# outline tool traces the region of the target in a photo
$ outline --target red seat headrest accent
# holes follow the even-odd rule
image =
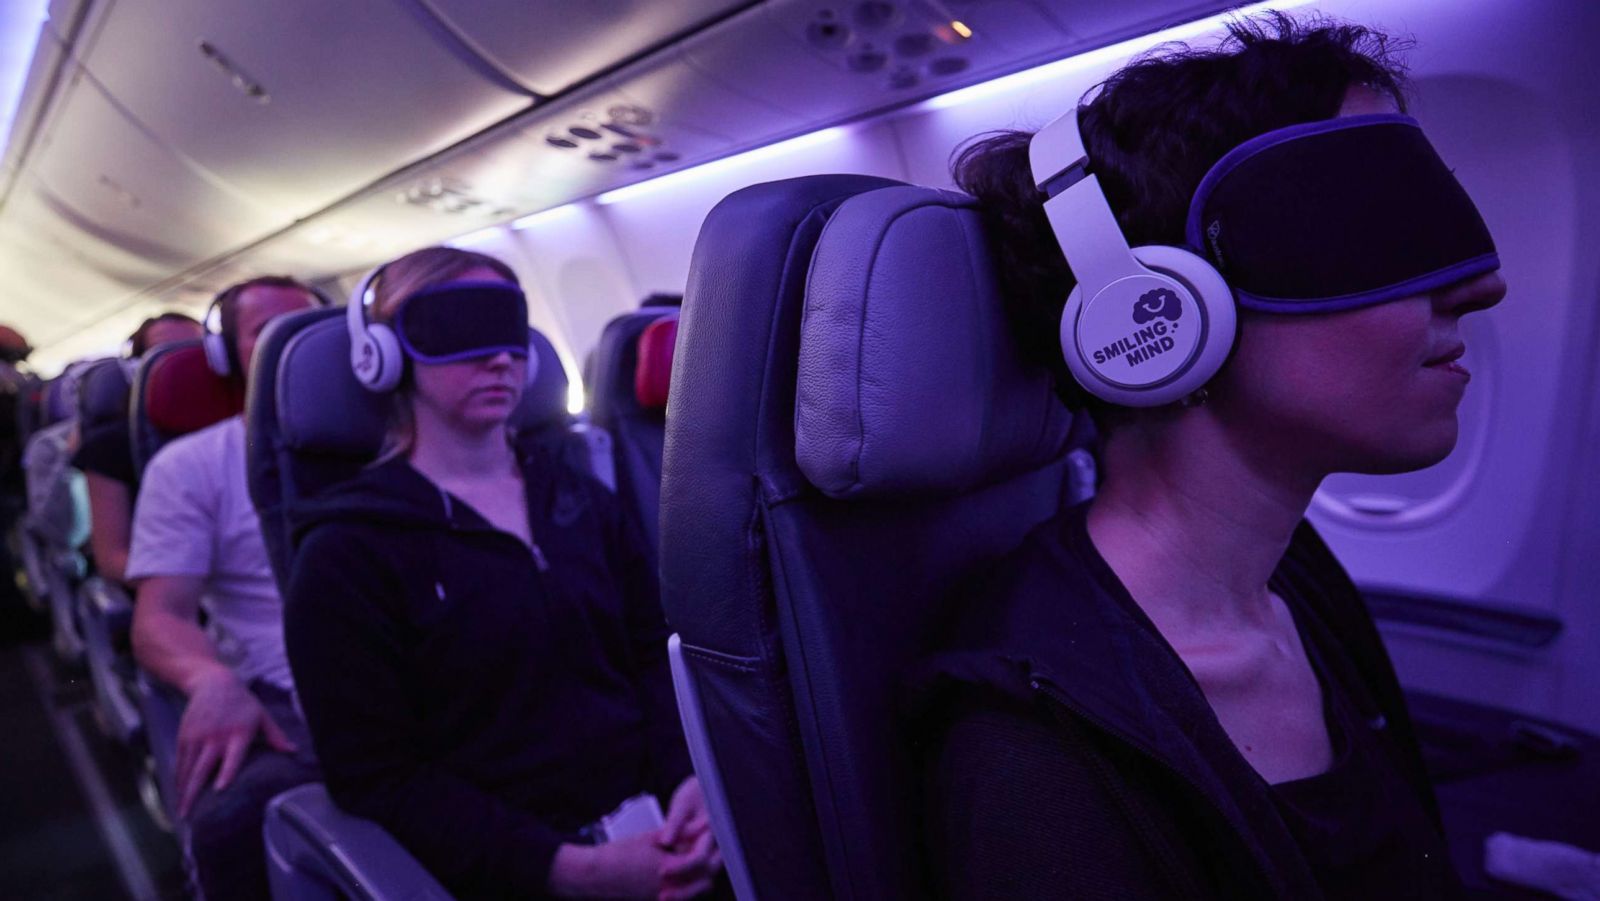
[[[635,389],[637,402],[644,409],[664,409],[667,405],[673,356],[678,324],[677,316],[667,316],[647,326],[640,335],[638,342],[637,363],[635,373]]]
[[[160,432],[173,437],[199,430],[241,412],[244,405],[243,387],[235,381],[217,376],[207,365],[202,347],[197,344],[175,350],[155,360],[146,376],[144,384],[144,407],[146,419]]]

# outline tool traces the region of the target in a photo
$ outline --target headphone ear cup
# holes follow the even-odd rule
[[[232,362],[227,346],[227,339],[224,335],[216,333],[206,333],[202,339],[202,346],[205,358],[211,371],[220,377],[227,377],[232,374]]]
[[[370,390],[377,393],[392,392],[399,384],[405,368],[405,357],[394,331],[387,324],[368,324],[366,331],[366,341],[372,346],[375,363],[367,376],[362,379],[365,386]]]
[[[1204,386],[1216,375],[1231,353],[1237,328],[1237,316],[1231,288],[1209,262],[1184,248],[1152,245],[1131,249],[1135,257],[1149,272],[1148,277],[1125,278],[1087,299],[1081,287],[1075,288],[1064,306],[1059,330],[1064,359],[1077,382],[1088,392],[1105,401],[1127,407],[1151,407],[1176,402]]]

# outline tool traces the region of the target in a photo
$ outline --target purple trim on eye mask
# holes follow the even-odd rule
[[[1258,296],[1235,288],[1233,293],[1240,306],[1260,312],[1293,314],[1335,312],[1355,309],[1428,293],[1461,281],[1498,270],[1502,267],[1497,253],[1490,253],[1392,285],[1370,291],[1309,301]]]
[[[493,356],[505,351],[516,357],[527,358],[529,354],[529,348],[527,344],[519,346],[500,346],[480,348],[437,356],[424,355],[415,349],[402,333],[397,333],[399,342],[407,356],[417,363],[433,365],[457,362]]]

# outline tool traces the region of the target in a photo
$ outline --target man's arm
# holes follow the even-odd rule
[[[85,472],[91,516],[91,545],[97,569],[102,576],[114,582],[123,583],[125,578],[131,532],[132,506],[129,488],[125,483],[96,472]]]
[[[179,791],[178,814],[184,817],[215,771],[214,790],[224,790],[237,774],[258,731],[271,748],[290,753],[296,748],[235,673],[220,661],[198,621],[203,579],[193,576],[153,576],[139,583],[132,630],[133,651],[139,664],[156,677],[178,688],[189,699],[179,725],[174,783]]]
[[[200,448],[183,445],[181,440],[158,453],[146,470],[136,507],[126,576],[137,584],[132,640],[135,659],[146,671],[181,690],[189,698],[179,726],[175,784],[179,791],[178,814],[184,817],[214,772],[213,788],[220,791],[230,785],[258,731],[270,746],[287,752],[294,748],[249,690],[220,658],[199,623],[200,602],[208,574],[215,568],[214,547],[218,527],[216,490],[207,478],[216,462],[193,453]]]

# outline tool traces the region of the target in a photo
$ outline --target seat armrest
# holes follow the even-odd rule
[[[108,736],[123,744],[132,744],[141,736],[143,727],[142,713],[119,664],[127,658],[133,603],[123,588],[99,577],[91,577],[80,587],[78,615],[84,630],[85,656],[95,694],[96,719]]]
[[[109,634],[120,637],[125,640],[130,630],[133,611],[132,600],[124,588],[101,577],[96,576],[88,579],[83,585],[84,613],[95,617],[105,625]]]
[[[301,901],[340,897],[365,901],[451,901],[451,895],[389,833],[375,823],[349,815],[335,805],[322,784],[309,784],[284,792],[269,802],[263,826],[272,891],[275,901]]]

